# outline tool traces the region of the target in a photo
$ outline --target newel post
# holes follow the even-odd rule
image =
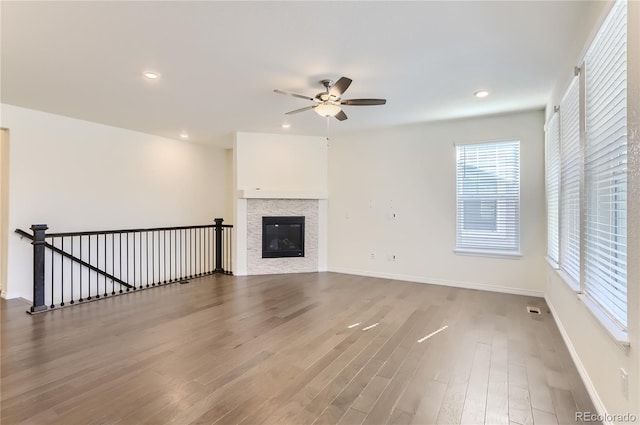
[[[223,229],[222,225],[223,219],[221,218],[214,218],[215,226],[215,268],[214,273],[224,273],[223,262]]]
[[[46,310],[45,299],[45,233],[48,228],[47,224],[35,224],[30,227],[33,232],[33,239],[32,243],[33,247],[33,304],[29,311],[33,313]]]

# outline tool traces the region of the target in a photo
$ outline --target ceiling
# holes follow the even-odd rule
[[[542,1],[404,2],[396,1],[244,2],[196,2],[176,1],[154,2],[1,2],[1,102],[176,139],[183,130],[189,133],[190,141],[226,146],[235,131],[322,135],[363,129],[544,107],[557,80],[570,72],[590,27],[602,4],[589,1]],[[306,100],[274,94],[273,88],[313,95],[323,90],[318,80],[344,76],[354,80],[344,98],[379,97],[388,99],[387,106],[343,107],[350,119],[343,122],[329,121],[310,111],[286,117],[284,112],[310,105]],[[148,81],[141,74],[148,70],[159,72],[161,79]],[[491,91],[484,100],[472,96],[479,88]],[[285,130],[280,126],[286,122],[292,127]]]

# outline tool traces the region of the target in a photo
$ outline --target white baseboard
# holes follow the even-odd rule
[[[608,416],[604,404],[599,396],[597,391],[586,370],[567,332],[559,318],[553,305],[545,295],[545,300],[553,316],[555,322],[567,347],[571,357],[585,386],[593,404],[596,409],[598,414],[605,418]],[[605,420],[602,425],[612,425],[612,423]]]
[[[428,278],[418,276],[402,275],[378,272],[330,267],[328,271],[332,272],[356,275],[397,280],[453,287],[502,293],[529,296],[540,298],[544,298],[544,292],[540,291],[521,288],[517,288],[469,282],[464,282],[448,280]]]

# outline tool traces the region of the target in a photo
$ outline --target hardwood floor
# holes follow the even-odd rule
[[[218,275],[35,316],[25,315],[26,305],[19,300],[2,301],[1,424],[82,424],[103,425],[126,424],[483,424],[573,424],[575,411],[595,411],[543,299],[330,273],[238,277]],[[526,313],[527,304],[540,307],[543,315]]]

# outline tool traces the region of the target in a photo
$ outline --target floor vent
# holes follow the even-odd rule
[[[541,312],[539,308],[537,307],[526,306],[527,310],[528,313],[537,314],[541,314]]]

